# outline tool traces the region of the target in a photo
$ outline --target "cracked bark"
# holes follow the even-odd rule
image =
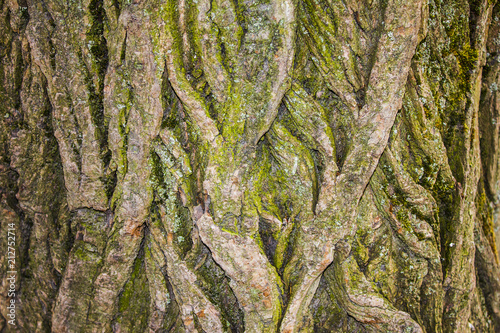
[[[0,327],[1,332],[467,332],[494,332],[500,329],[499,197],[499,112],[500,6],[489,0],[428,1],[272,0],[267,2],[214,0],[104,0],[64,1],[0,0],[0,152],[0,231],[10,223],[16,224],[17,328],[8,325],[7,251],[1,252]],[[1,237],[0,244],[7,249],[7,237]]]

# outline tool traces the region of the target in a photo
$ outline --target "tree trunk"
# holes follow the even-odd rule
[[[489,0],[269,0],[263,1],[211,0],[0,0],[0,232],[0,332],[500,332],[500,266],[497,248],[500,237],[500,93],[500,6]]]

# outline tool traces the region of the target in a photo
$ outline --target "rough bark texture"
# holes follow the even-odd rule
[[[0,0],[0,332],[500,332],[500,265],[497,249],[500,237],[500,6],[489,0],[80,0]],[[14,223],[16,236],[16,325],[9,324],[7,229]]]

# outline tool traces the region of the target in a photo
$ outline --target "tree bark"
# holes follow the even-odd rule
[[[500,192],[500,5],[491,0],[342,0],[270,0],[266,1],[192,0],[0,0],[0,282],[0,332],[498,332],[500,328],[500,264],[498,255]],[[9,304],[15,304],[14,319]]]

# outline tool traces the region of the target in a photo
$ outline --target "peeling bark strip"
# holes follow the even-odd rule
[[[0,230],[16,224],[17,311],[15,328],[8,323],[7,252],[0,252],[0,332],[496,332],[500,330],[499,187],[499,138],[500,6],[493,1],[389,0],[246,0],[104,0],[68,1],[0,0]],[[1,247],[6,250],[8,238],[1,236]]]

